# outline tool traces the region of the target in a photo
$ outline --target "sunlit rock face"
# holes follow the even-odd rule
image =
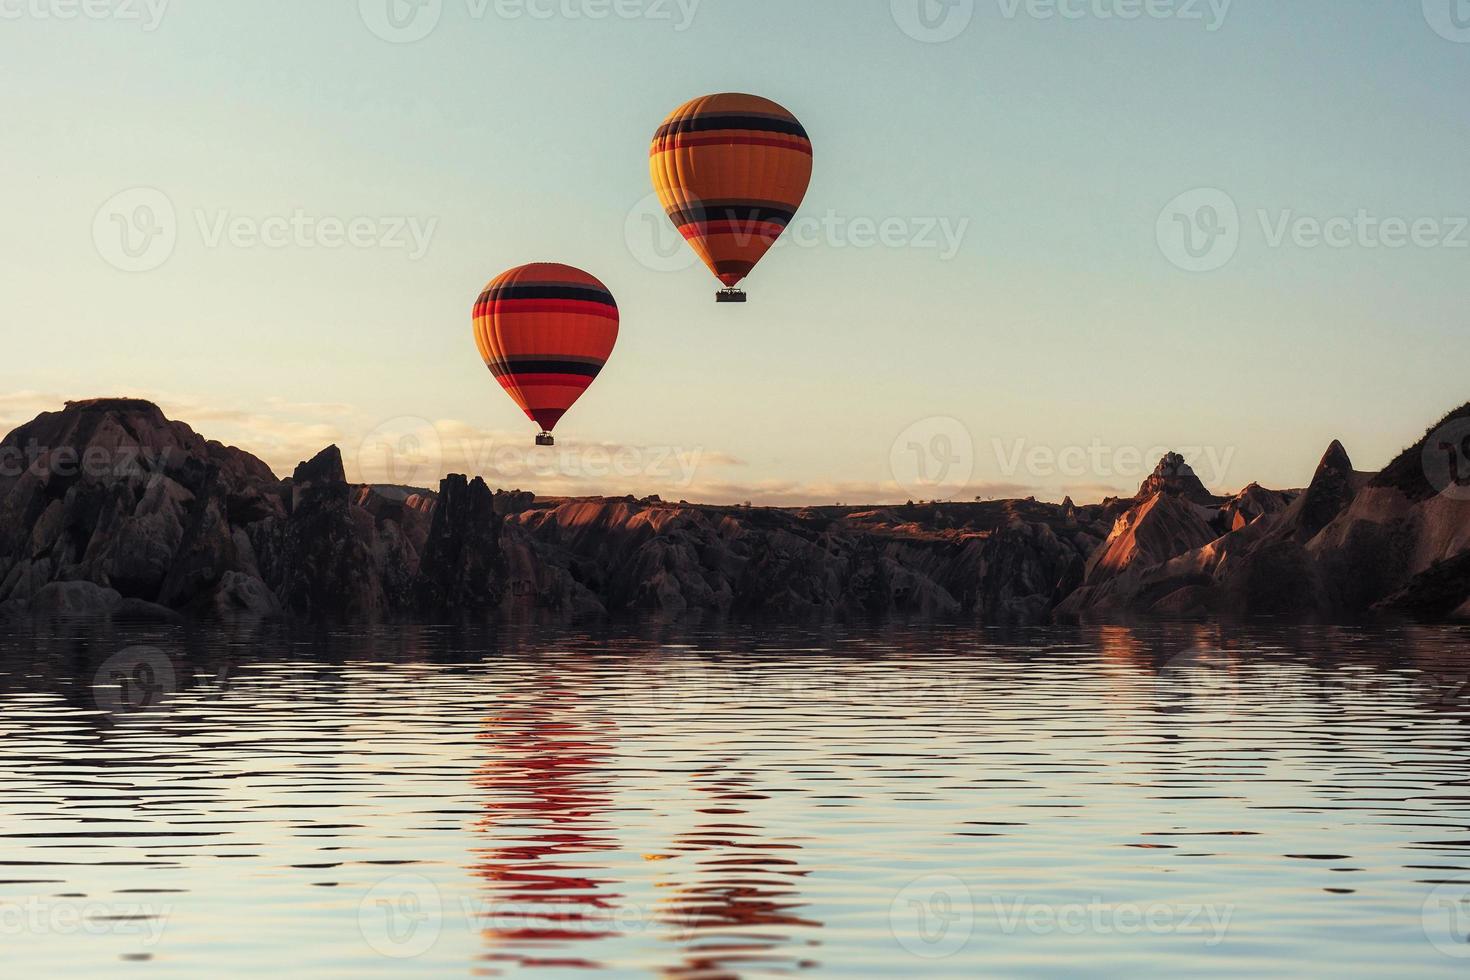
[[[1170,505],[1168,488],[1151,481],[1092,559],[1086,583],[1060,603],[1056,613],[1062,620],[1145,614],[1172,616],[1274,616],[1304,619],[1345,619],[1383,612],[1437,619],[1465,618],[1470,611],[1470,493],[1445,479],[1434,485],[1435,466],[1426,463],[1448,431],[1459,433],[1470,413],[1468,406],[1451,414],[1379,474],[1356,472],[1344,447],[1336,440],[1328,447],[1306,491],[1277,493],[1252,485],[1212,515],[1209,507],[1187,507],[1187,491],[1174,495],[1182,502]],[[1201,542],[1206,527],[1221,533]],[[1459,463],[1461,447],[1450,446]]]
[[[253,455],[203,438],[146,401],[109,399],[74,403],[22,426],[0,443],[0,620],[29,616],[274,617],[369,621],[387,618],[689,616],[957,618],[990,625],[1130,617],[1279,616],[1340,619],[1379,610],[1439,619],[1470,613],[1470,488],[1436,486],[1424,461],[1470,411],[1462,408],[1378,475],[1355,472],[1343,446],[1332,443],[1305,491],[1273,490],[1252,484],[1233,497],[1212,495],[1178,455],[1167,455],[1133,498],[1086,505],[1013,501],[793,509],[707,506],[628,498],[550,499],[456,475],[431,488],[349,485],[337,447],[329,447],[282,481]]]

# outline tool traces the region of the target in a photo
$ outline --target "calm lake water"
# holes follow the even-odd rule
[[[997,633],[946,627],[774,631],[734,627],[724,632],[389,629],[302,634],[188,632],[170,628],[9,637],[0,642],[0,946],[8,976],[952,976],[1198,975],[1465,976],[1470,973],[1470,632],[1459,630],[1120,628]]]

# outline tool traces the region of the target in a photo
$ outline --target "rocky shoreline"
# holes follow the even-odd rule
[[[1193,619],[1251,617],[1342,621],[1371,615],[1470,621],[1470,475],[1458,467],[1470,428],[1470,405],[1455,411],[1379,474],[1357,472],[1340,443],[1330,446],[1306,490],[1271,490],[1253,484],[1232,497],[1213,496],[1177,456],[1167,456],[1135,497],[1082,506],[1021,501],[790,509],[670,504],[654,498],[537,499],[529,493],[492,490],[483,480],[450,475],[436,491],[348,484],[339,450],[330,446],[284,481],[250,453],[206,440],[147,401],[102,399],[70,403],[13,431],[0,449],[0,619],[70,616],[167,620],[284,617],[352,622],[541,616],[568,619],[622,615],[800,617],[916,616],[1009,626],[1154,617]]]

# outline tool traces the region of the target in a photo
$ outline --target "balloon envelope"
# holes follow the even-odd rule
[[[651,180],[669,217],[717,278],[731,289],[746,277],[791,222],[809,187],[813,163],[812,145],[801,123],[778,103],[753,95],[719,94],[692,100],[674,111],[655,134],[650,153]]]
[[[619,315],[615,299],[603,283],[586,272],[557,263],[536,263],[515,268],[490,281],[474,308],[474,334],[483,360],[512,400],[546,432],[552,432],[565,413],[580,399],[609,359],[619,335]]]

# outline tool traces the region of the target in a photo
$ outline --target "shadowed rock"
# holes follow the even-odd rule
[[[1166,456],[1135,497],[1082,506],[1026,500],[795,509],[703,506],[648,497],[545,499],[456,475],[430,489],[349,485],[336,446],[303,463],[284,482],[250,454],[206,440],[145,401],[107,399],[72,403],[16,429],[0,446],[0,617],[113,615],[165,622],[180,614],[227,618],[290,615],[358,621],[398,616],[475,617],[528,614],[567,618],[604,614],[963,617],[975,623],[1028,624],[1051,620],[1136,616],[1274,615],[1315,618],[1355,617],[1375,608],[1434,618],[1470,615],[1470,494],[1442,485],[1439,452],[1470,418],[1466,405],[1375,477],[1355,472],[1340,443],[1330,446],[1306,492],[1276,491],[1253,484],[1230,499],[1211,495],[1177,453]]]
[[[442,481],[431,527],[428,533],[419,574],[414,586],[415,601],[422,612],[433,614],[458,614],[490,611],[499,608],[502,598],[505,573],[500,544],[503,519],[496,509],[496,497],[479,477],[471,481],[462,475],[451,475]]]
[[[1304,540],[1312,538],[1347,508],[1356,493],[1355,476],[1350,458],[1340,442],[1334,441],[1323,456],[1310,485],[1301,498],[1295,524],[1299,536]]]

